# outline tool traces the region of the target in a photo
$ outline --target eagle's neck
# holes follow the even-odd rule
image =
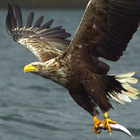
[[[44,63],[43,71],[41,75],[42,76],[45,78],[47,78],[55,82],[60,85],[65,86],[66,86],[67,82],[68,82],[67,79],[67,67],[61,63],[59,59],[58,58],[54,58]]]

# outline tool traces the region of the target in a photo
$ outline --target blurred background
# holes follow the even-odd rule
[[[14,5],[15,4],[19,4],[23,9],[23,7],[26,8],[32,8],[30,7],[37,8],[59,8],[57,9],[64,8],[76,8],[74,9],[84,8],[88,1],[89,0],[22,0],[24,1],[20,0],[0,0],[0,8],[5,8],[5,5],[9,2]]]
[[[91,116],[84,110],[77,105],[70,96],[67,90],[51,81],[30,73],[24,74],[23,69],[25,65],[38,60],[29,50],[13,41],[11,37],[7,34],[5,26],[5,21],[7,13],[7,3],[9,2],[13,5],[18,4],[21,8],[24,24],[28,14],[33,10],[35,14],[34,23],[40,16],[44,15],[45,16],[43,24],[49,20],[54,19],[53,27],[61,25],[66,29],[66,31],[72,34],[72,38],[78,26],[84,12],[88,0],[9,0],[0,0],[0,140],[71,140],[132,140],[126,134],[112,131],[111,136],[108,131],[104,131],[97,137],[93,130],[93,121]],[[111,66],[110,74],[117,74],[132,71],[136,71],[135,77],[139,79],[139,83],[133,86],[139,90],[140,90],[140,28],[138,30],[129,44],[127,49],[119,61],[115,63],[103,60]],[[125,106],[118,103],[113,100],[111,102],[115,110],[110,110],[109,113],[110,118],[120,124],[128,128],[136,140],[140,140],[140,99],[133,101]],[[99,119],[104,119],[101,111],[100,113]]]

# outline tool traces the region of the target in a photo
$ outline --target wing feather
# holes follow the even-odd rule
[[[42,22],[43,22],[44,16],[42,16],[37,20],[33,26],[32,26],[34,15],[34,14],[32,11],[27,17],[25,25],[23,27],[22,16],[20,9],[16,4],[15,9],[15,17],[14,14],[13,9],[11,5],[9,3],[8,5],[8,12],[6,20],[6,27],[8,34],[12,37],[14,41],[23,45],[35,54],[38,59],[42,62],[44,62],[60,55],[66,50],[70,42],[70,41],[66,39],[71,36],[70,34],[65,31],[66,30],[61,27],[63,26],[59,26],[51,28],[50,27],[54,20],[51,20],[41,26]]]
[[[32,26],[34,15],[34,13],[32,11],[28,16],[26,20],[26,22],[24,26],[23,30],[25,30]]]
[[[8,12],[6,20],[6,28],[7,32],[9,35],[12,34],[12,26],[11,22],[9,22],[11,19],[11,14]]]
[[[70,55],[76,50],[79,45],[83,46],[87,46],[90,50],[90,54],[91,54],[96,57],[102,57],[108,60],[115,61],[116,61],[121,57],[133,35],[136,31],[139,25],[140,21],[140,0],[90,0],[85,11],[85,13],[78,28],[72,41],[69,47],[68,46],[67,54]]]
[[[42,35],[51,33],[55,32],[59,30],[60,31],[62,31],[61,27],[62,29],[62,26],[58,26],[56,27],[51,28],[43,29],[35,32],[39,33],[43,34]]]
[[[40,27],[43,21],[44,17],[45,16],[41,16],[32,27],[32,29],[38,27]]]
[[[43,31],[44,28],[45,30],[49,28],[50,28],[50,27],[52,24],[54,20],[53,19],[49,21],[43,25],[38,29],[36,30],[37,34],[39,31]]]
[[[15,5],[15,15],[16,19],[15,17],[17,25],[17,29],[20,30],[23,26],[23,24],[21,12],[19,7],[17,6],[19,5]]]
[[[11,21],[12,22],[10,22],[12,27],[10,28],[16,28],[17,24],[16,26],[16,19],[15,19],[12,6],[8,3],[8,12],[10,16],[9,16]],[[7,22],[6,21],[6,23],[7,23]]]

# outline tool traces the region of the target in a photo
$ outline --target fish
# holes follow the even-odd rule
[[[130,137],[131,137],[132,140],[134,140],[134,138],[130,132],[127,128],[121,125],[116,123],[117,124],[110,124],[111,130],[120,131],[126,134]],[[102,129],[107,130],[108,130],[107,126],[106,128],[102,128],[103,123],[99,124],[99,127],[96,129],[99,130],[101,132]]]

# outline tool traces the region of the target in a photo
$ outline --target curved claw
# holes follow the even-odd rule
[[[97,130],[98,126],[97,129],[94,125],[93,129],[96,134],[100,134],[101,132],[101,130],[99,130],[101,129]]]
[[[106,118],[103,123],[102,127],[103,129],[107,129],[108,127],[108,131],[111,132],[112,131],[110,125],[111,124],[116,124],[116,122],[111,120],[112,119]]]
[[[93,129],[96,134],[99,134],[101,131],[98,129],[97,131],[97,128],[99,128],[99,125],[103,123],[103,121],[99,121],[95,115],[93,118],[94,125]]]

